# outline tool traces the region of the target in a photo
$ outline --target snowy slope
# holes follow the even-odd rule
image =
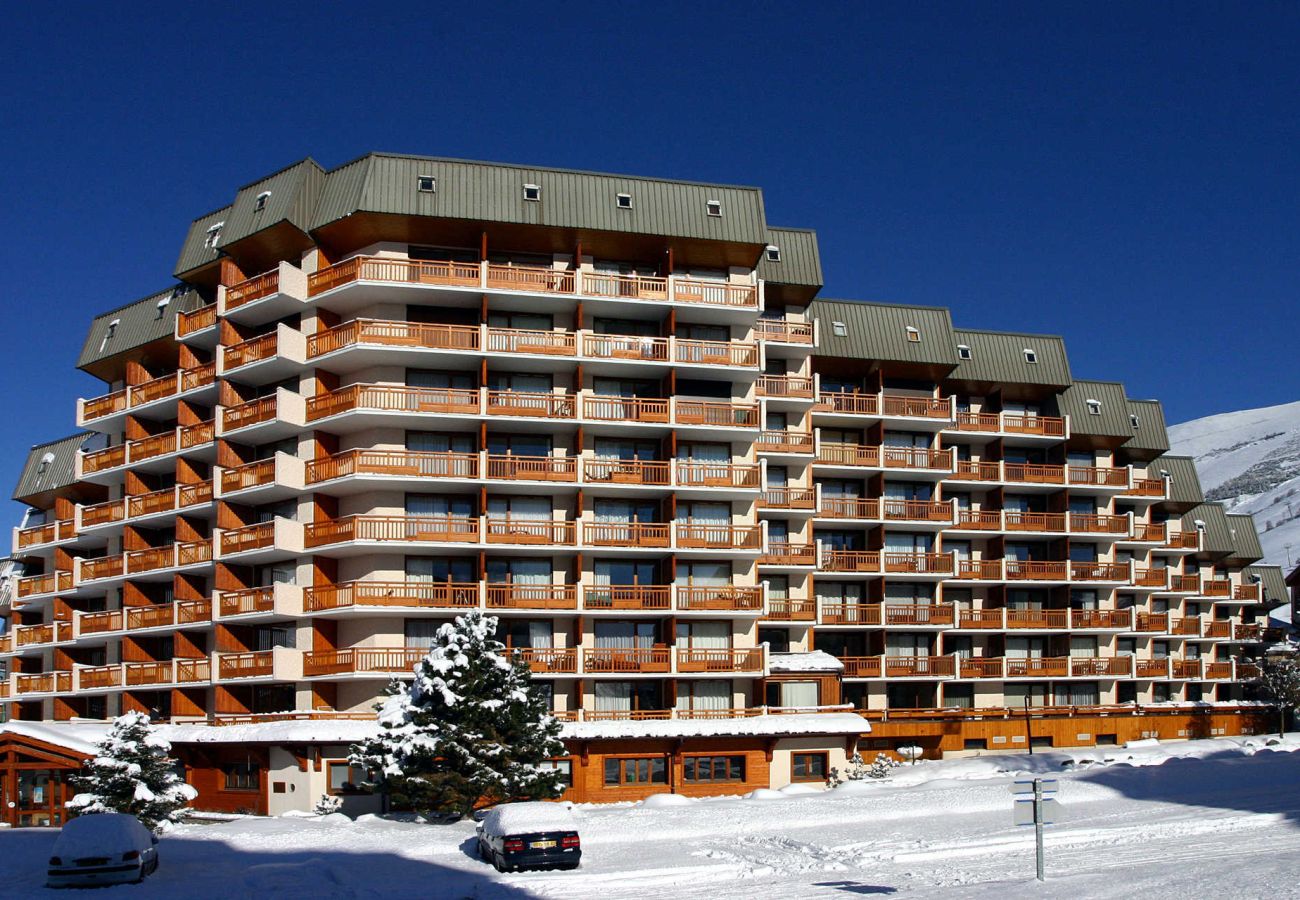
[[[1267,562],[1284,566],[1300,561],[1300,401],[1278,406],[1220,414],[1172,426],[1169,430],[1171,453],[1193,456],[1207,499],[1223,501],[1229,512],[1254,514]]]

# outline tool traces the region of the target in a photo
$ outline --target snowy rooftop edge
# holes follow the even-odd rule
[[[561,737],[571,739],[733,736],[841,735],[870,733],[871,727],[865,718],[853,713],[797,713],[736,718],[673,720],[617,720],[565,724]]]
[[[844,667],[839,659],[824,651],[816,650],[804,652],[776,653],[769,654],[769,671],[793,672],[842,671]]]

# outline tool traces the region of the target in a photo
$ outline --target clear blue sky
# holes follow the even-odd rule
[[[73,431],[74,397],[101,394],[103,386],[72,368],[92,315],[166,286],[189,220],[230,201],[236,187],[308,154],[328,168],[373,149],[759,185],[764,189],[770,223],[818,229],[828,296],[947,305],[960,325],[1064,334],[1076,376],[1123,380],[1131,396],[1162,398],[1171,421],[1300,398],[1300,374],[1291,362],[1299,248],[1300,7],[1294,4],[768,3],[457,5],[390,2],[373,14],[358,4],[11,5],[0,37],[0,302],[11,326],[0,331],[0,487],[7,495],[29,445]]]

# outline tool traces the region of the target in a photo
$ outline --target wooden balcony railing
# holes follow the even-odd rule
[[[704,672],[761,672],[763,667],[763,654],[761,648],[741,649],[715,649],[677,648],[677,668],[679,672],[687,673]]]
[[[96,558],[82,559],[80,573],[81,582],[105,578],[124,575],[124,557],[121,553]]]
[[[517,417],[539,417],[551,419],[572,419],[576,413],[576,400],[574,394],[561,394],[507,390],[488,390],[486,394],[486,414]]]
[[[1171,677],[1175,679],[1182,679],[1199,680],[1202,675],[1202,659],[1171,659]]]
[[[805,376],[785,375],[783,376],[763,376],[758,379],[757,390],[759,396],[778,398],[790,398],[795,399],[812,398],[814,394],[813,378]]]
[[[783,621],[808,622],[815,621],[817,617],[817,603],[815,599],[786,598],[769,598],[766,619],[776,621]]]
[[[751,342],[674,339],[674,360],[679,363],[689,363],[732,368],[751,368],[758,365],[759,357],[757,345]],[[769,396],[812,396],[812,379],[793,376],[790,386],[796,393]],[[759,378],[759,392],[763,392],[764,378]]]
[[[784,318],[766,317],[760,317],[754,325],[754,336],[758,339],[777,342],[803,344],[811,345],[814,341],[814,327],[812,323],[792,321]]]
[[[758,505],[760,509],[811,510],[815,507],[816,499],[816,490],[809,488],[778,487],[780,488],[769,488],[760,495]]]
[[[1070,614],[1071,628],[1079,629],[1131,630],[1133,626],[1133,611],[1128,609],[1115,609],[1111,610],[1095,609],[1071,609]]]
[[[1220,638],[1224,639],[1231,638],[1233,625],[1232,621],[1220,620],[1212,620],[1205,623],[1204,637],[1209,638]]]
[[[523,648],[514,650],[522,660],[527,663],[534,674],[576,674],[578,664],[578,652],[576,648]]]
[[[275,589],[271,586],[231,591],[222,591],[219,597],[219,610],[222,617],[267,613],[274,610]]]
[[[681,585],[676,588],[676,608],[684,611],[707,610],[730,611],[760,611],[763,606],[762,587],[726,586]]]
[[[136,462],[175,452],[178,446],[178,433],[173,430],[145,438],[127,442],[128,457],[131,462]]]
[[[132,496],[126,498],[126,514],[128,518],[135,518],[169,511],[175,508],[177,496],[175,488],[168,488],[163,490]]]
[[[722,487],[742,489],[757,489],[760,485],[760,467],[754,464],[708,463],[678,460],[676,466],[677,484],[687,487]]]
[[[668,673],[671,668],[671,651],[667,648],[588,648],[583,650],[583,670],[590,673]]]
[[[958,508],[957,512],[955,528],[963,530],[998,531],[1003,529],[1002,511],[998,510],[975,510]]]
[[[127,686],[154,685],[171,683],[173,678],[173,667],[171,661],[164,662],[129,662],[124,665],[124,679]]]
[[[1234,678],[1233,666],[1232,662],[1206,662],[1204,669],[1203,677],[1209,680],[1223,680]]]
[[[1039,657],[1035,658],[1017,657],[1007,657],[1006,662],[1006,677],[1028,677],[1032,678],[1053,677],[1068,677],[1070,673],[1070,659],[1066,657]]]
[[[1129,496],[1152,497],[1160,498],[1165,496],[1166,484],[1164,478],[1134,478],[1129,490],[1125,492]]]
[[[577,586],[568,584],[547,584],[505,583],[503,584],[487,584],[485,593],[486,607],[492,609],[577,609]]]
[[[903,468],[941,470],[953,468],[954,452],[950,449],[939,450],[923,448],[883,446],[881,450],[881,458],[885,468]]]
[[[1077,533],[1100,534],[1123,536],[1129,534],[1129,517],[1119,515],[1094,514],[1069,513],[1069,527],[1071,531]]]
[[[825,571],[848,573],[881,573],[881,553],[877,551],[843,550],[830,549],[823,552],[822,567]]]
[[[175,552],[172,545],[163,546],[130,551],[125,554],[127,574],[136,574],[175,566]]]
[[[487,328],[486,350],[490,352],[546,355],[557,356],[575,356],[578,352],[575,332],[501,328]]]
[[[1144,587],[1166,587],[1168,582],[1168,570],[1164,568],[1134,568],[1134,585]]]
[[[72,518],[48,523],[19,530],[17,534],[18,547],[24,549],[71,538],[76,535],[75,522]]]
[[[460,542],[477,543],[479,539],[479,521],[478,517],[442,515],[382,516],[366,515],[348,517],[309,524],[305,528],[305,542],[307,547],[316,547],[348,541],[411,542]]]
[[[118,444],[95,451],[84,453],[81,459],[83,473],[90,474],[121,466],[126,463],[126,445]]]
[[[1170,625],[1170,633],[1175,635],[1200,637],[1202,629],[1202,624],[1199,617],[1172,618]]]
[[[605,272],[583,272],[581,282],[581,291],[587,295],[614,298],[667,301],[669,295],[667,278],[653,276],[625,275]]]
[[[1233,599],[1239,601],[1258,602],[1261,597],[1261,586],[1258,584],[1241,584],[1233,586]]]
[[[188,312],[181,312],[177,318],[177,335],[182,338],[192,334],[215,326],[217,319],[215,302]]]
[[[1068,473],[1068,483],[1072,486],[1128,487],[1130,479],[1130,470],[1126,468],[1115,468],[1071,465],[1067,467]]]
[[[353,346],[363,344],[408,348],[478,351],[480,347],[480,328],[473,326],[420,323],[366,319],[356,319],[310,335],[307,340],[307,357],[313,358]]]
[[[674,403],[676,422],[681,425],[688,425],[757,428],[759,424],[759,408],[757,404],[720,402],[714,401],[678,400]]]
[[[35,674],[16,674],[14,685],[16,694],[47,693],[64,693],[72,691],[72,674],[69,670],[61,672],[50,672]]]
[[[818,516],[823,518],[876,520],[880,518],[880,500],[872,498],[833,497],[823,496]]]
[[[13,633],[15,646],[22,647],[49,644],[73,640],[73,629],[71,621],[57,621],[52,623],[37,625],[15,627]]]
[[[1127,563],[1108,563],[1072,561],[1070,565],[1070,577],[1072,581],[1099,581],[1108,582],[1129,580],[1131,566]]]
[[[1134,659],[1134,677],[1141,678],[1168,678],[1170,673],[1170,662],[1169,658],[1153,659],[1139,659]]]
[[[274,545],[275,527],[274,520],[223,531],[221,535],[221,554],[226,555],[270,547]]]
[[[1262,639],[1263,635],[1263,629],[1258,623],[1239,623],[1234,625],[1233,632],[1233,639],[1239,641],[1258,641]]]
[[[215,439],[215,420],[208,421],[188,426],[182,426],[179,431],[179,445],[182,450],[210,443]]]
[[[851,678],[880,678],[882,674],[882,658],[878,656],[867,656],[863,657],[841,657],[840,660],[844,667],[843,676]]]
[[[213,546],[210,539],[200,539],[195,541],[185,542],[180,542],[175,545],[176,557],[176,565],[181,567],[211,561],[212,557]]]
[[[129,388],[129,406],[133,407],[145,404],[174,395],[179,392],[179,372],[172,372]]]
[[[426,650],[418,648],[376,648],[372,647],[331,650],[308,651],[303,654],[303,676],[308,677],[327,675],[361,673],[399,673],[410,672],[427,654]]]
[[[1134,540],[1144,542],[1164,543],[1167,539],[1167,523],[1162,522],[1158,523],[1136,523],[1134,529]]]
[[[955,574],[955,578],[969,580],[998,581],[1003,580],[1003,569],[1001,560],[986,560],[958,559]]]
[[[1167,633],[1169,628],[1169,613],[1160,613],[1138,612],[1135,617],[1135,631],[1149,633]]]
[[[823,603],[821,613],[823,625],[851,625],[878,626],[882,624],[882,608],[880,604],[848,603]]]
[[[1172,549],[1198,549],[1200,545],[1200,530],[1192,529],[1171,534],[1168,541],[1167,546]]]
[[[885,655],[884,660],[884,677],[952,677],[956,670],[954,656],[893,656]]]
[[[814,449],[814,437],[812,433],[786,430],[765,430],[756,435],[755,446],[756,452],[789,453],[812,453]]]
[[[1232,593],[1232,586],[1230,580],[1226,579],[1207,579],[1203,581],[1201,588],[1201,595],[1209,597],[1224,598],[1230,597]]]
[[[915,603],[917,604],[885,604],[884,609],[884,624],[888,626],[914,626],[918,627],[937,626],[952,626],[955,620],[955,608],[950,604]]]
[[[228,679],[272,676],[274,667],[273,651],[224,653],[218,656],[218,672],[221,679]]]
[[[121,664],[112,664],[103,666],[81,668],[78,673],[79,688],[84,689],[97,689],[117,687],[121,687],[123,682],[123,668]]]
[[[304,606],[309,611],[314,612],[362,606],[418,608],[470,608],[478,606],[480,593],[478,583],[406,581],[402,582],[357,581],[339,584],[304,588]]]
[[[186,392],[215,383],[215,362],[209,362],[180,371],[180,392]]]
[[[961,480],[978,481],[998,481],[1002,479],[1001,465],[997,462],[985,462],[969,460],[957,460],[955,471],[956,477]]]
[[[954,505],[950,502],[940,502],[884,498],[880,502],[883,518],[888,521],[904,521],[946,523],[953,521]]]
[[[1066,515],[1059,513],[1047,513],[1029,512],[1014,510],[1004,510],[1003,515],[1006,531],[1029,532],[1057,532],[1064,533],[1066,529]]]
[[[880,467],[880,450],[879,446],[850,443],[822,442],[817,451],[817,462],[828,465],[845,466],[859,466],[875,468]]]
[[[206,682],[211,680],[211,664],[207,657],[201,658],[178,658],[174,660],[175,670],[174,680],[178,683],[185,683]]]
[[[359,281],[476,287],[481,286],[481,264],[449,261],[424,261],[370,257],[354,257],[308,275],[308,295],[313,297],[340,286]]]
[[[225,408],[222,416],[223,430],[230,431],[272,420],[277,416],[277,396],[273,394],[264,397]]]
[[[539,456],[489,455],[487,459],[487,478],[495,480],[524,481],[575,482],[578,478],[578,457]]]
[[[1057,610],[1023,609],[1007,608],[1006,613],[1006,628],[1012,629],[1055,630],[1066,630],[1069,626],[1069,611],[1063,609]]]
[[[956,625],[959,629],[974,630],[1003,630],[1006,626],[1005,611],[1002,607],[976,610],[970,609],[959,610]]]
[[[80,614],[78,618],[78,630],[81,635],[97,634],[121,630],[123,626],[123,610],[112,610],[100,612],[89,612]]]
[[[1013,559],[1005,559],[1006,578],[1010,581],[1067,581],[1069,574],[1069,563],[1062,561],[1029,561]]]
[[[313,484],[359,474],[425,478],[477,479],[479,473],[479,457],[477,453],[430,452],[399,450],[352,450],[306,463],[305,477],[306,483]]]
[[[588,546],[651,547],[669,547],[671,542],[669,523],[637,522],[583,522],[583,543]]]
[[[274,482],[276,462],[272,457],[224,470],[221,477],[222,493],[230,493]]]
[[[673,298],[676,302],[708,304],[744,308],[756,308],[758,304],[758,294],[756,285],[698,280],[675,277],[673,281]],[[587,277],[584,272],[584,283]]]
[[[1131,656],[1119,656],[1115,657],[1070,657],[1070,675],[1074,677],[1111,677],[1130,676],[1133,671],[1133,661]]]
[[[1030,414],[1004,413],[980,413],[957,411],[956,416],[958,430],[997,433],[1031,435],[1050,437],[1064,437],[1066,433],[1066,424],[1063,418]]]
[[[627,484],[666,486],[671,483],[671,464],[667,461],[604,459],[583,458],[583,479],[589,483]]]
[[[796,544],[788,542],[774,541],[769,541],[768,550],[759,560],[759,565],[786,566],[810,566],[816,564],[816,546],[812,544]]]
[[[88,422],[127,409],[127,392],[124,388],[103,396],[83,401],[82,406],[82,414],[83,420]]]
[[[664,337],[599,334],[583,331],[582,350],[584,356],[605,359],[617,359],[667,362],[669,358],[669,340]]]
[[[757,526],[750,526],[679,522],[675,524],[676,546],[680,548],[706,549],[761,550],[761,529]]]
[[[489,263],[486,268],[486,284],[488,288],[548,293],[573,293],[575,289],[575,273],[571,271],[559,270],[546,266],[503,264]]]
[[[572,521],[540,520],[507,516],[502,517],[488,516],[485,521],[486,541],[492,543],[567,546],[574,544],[576,539],[576,523]]]
[[[227,311],[233,310],[243,305],[271,295],[277,292],[279,288],[279,270],[275,269],[253,277],[227,288],[225,296],[225,307]]]
[[[51,573],[22,577],[17,580],[17,597],[22,598],[64,591],[71,591],[73,587],[73,577],[71,571],[58,571]]]
[[[877,416],[880,409],[879,395],[872,393],[863,393],[843,391],[823,391],[818,394],[816,410],[826,412],[849,415]]]
[[[1016,463],[1002,463],[1002,479],[1008,482],[1034,484],[1057,484],[1064,485],[1066,481],[1065,466],[1055,465]]]
[[[951,574],[954,569],[953,556],[948,553],[902,552],[886,551],[882,554],[885,573],[920,574]]]
[[[224,368],[229,371],[251,363],[272,358],[277,354],[278,340],[277,332],[273,331],[225,348],[223,352],[223,360]]]
[[[959,678],[1004,678],[1004,659],[1000,657],[967,657],[960,659],[959,672]]]
[[[477,415],[480,411],[480,393],[477,389],[437,388],[425,388],[383,385],[352,385],[309,398],[306,403],[306,420],[312,422],[353,410],[410,413],[438,413],[458,415]]]
[[[588,609],[605,610],[619,609],[642,610],[667,610],[671,608],[671,585],[587,585],[583,591],[583,606]]]
[[[951,398],[943,398],[896,396],[886,394],[882,396],[881,407],[883,415],[890,417],[924,418],[935,419],[951,419],[953,415],[953,404]]]
[[[1199,593],[1201,580],[1199,575],[1193,574],[1174,574],[1170,576],[1169,589],[1172,592],[1187,593]]]

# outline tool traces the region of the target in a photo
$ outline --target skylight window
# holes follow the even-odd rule
[[[766,259],[771,262],[779,262],[781,259],[780,247],[773,245],[768,245],[766,249]]]
[[[1102,405],[1101,401],[1090,398],[1085,401],[1089,415],[1101,416],[1102,409]]]
[[[1023,350],[1025,361],[1029,364],[1036,364],[1038,361],[1036,351],[1030,348],[1026,348]]]
[[[1134,430],[1138,430],[1140,427],[1140,420],[1138,414],[1130,414],[1130,421],[1132,426]]]
[[[101,353],[105,349],[109,342],[114,337],[117,326],[120,324],[120,319],[114,319],[109,324],[102,339],[100,349]]]
[[[205,238],[204,246],[209,249],[215,249],[217,245],[224,222],[218,222],[208,227]]]
[[[55,458],[55,454],[48,451],[43,454],[38,465],[37,474],[44,474],[51,462],[53,462]]]
[[[720,217],[722,214],[722,205],[720,200],[714,199],[706,201],[706,211],[708,216],[713,217]]]
[[[431,175],[421,175],[417,177],[417,191],[424,193],[436,193],[436,177]]]
[[[541,190],[539,185],[533,184],[525,184],[523,187],[523,198],[525,201],[540,202]]]
[[[170,295],[169,297],[158,300],[156,306],[156,314],[155,319],[160,320],[164,317],[166,310],[170,303],[172,298]]]
[[[618,193],[616,196],[616,206],[620,209],[632,209],[632,196],[627,193]]]
[[[271,195],[271,191],[263,191],[257,195],[255,202],[254,212],[259,212],[264,210]]]
[[[921,339],[921,335],[919,329],[910,325],[906,327],[906,334],[908,342],[918,343]]]
[[[966,360],[970,360],[972,356],[971,348],[967,345],[958,345],[957,348],[959,359]]]
[[[847,336],[847,327],[845,323],[838,321],[832,321],[832,330],[834,335],[839,336]]]

